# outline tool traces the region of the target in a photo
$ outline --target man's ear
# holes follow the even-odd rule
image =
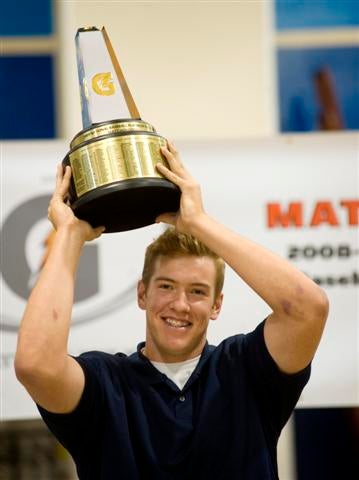
[[[216,320],[218,317],[220,313],[222,305],[223,299],[223,293],[221,293],[215,300],[213,305],[212,308],[212,313],[210,317],[211,320]]]
[[[145,310],[146,310],[146,288],[144,283],[143,280],[140,280],[137,285],[137,302],[140,309]]]

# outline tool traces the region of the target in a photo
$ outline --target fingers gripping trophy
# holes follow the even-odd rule
[[[167,162],[159,149],[167,144],[166,139],[158,134],[152,125],[142,120],[127,84],[105,28],[79,28],[76,35],[77,61],[81,100],[83,129],[73,139],[70,144],[70,150],[63,161],[63,166],[71,165],[72,177],[69,192],[70,205],[78,218],[88,221],[92,227],[105,226],[107,233],[135,229],[154,223],[157,216],[164,212],[177,211],[179,207],[180,191],[178,187],[160,174],[156,168],[157,163],[167,166]]]

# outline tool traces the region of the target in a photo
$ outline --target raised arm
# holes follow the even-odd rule
[[[78,220],[65,202],[72,170],[67,166],[64,175],[61,164],[57,170],[55,190],[49,205],[48,216],[55,230],[48,253],[37,282],[29,298],[20,327],[15,362],[16,375],[35,401],[49,411],[65,413],[72,410],[80,399],[84,385],[84,375],[80,366],[72,357],[68,356],[67,347],[72,308],[76,273],[83,245],[87,241],[97,238],[103,231],[102,227],[94,229],[86,222]]]
[[[161,215],[157,220],[172,224],[180,231],[192,234],[220,256],[269,306],[273,310],[266,322],[264,331],[267,348],[280,369],[287,373],[294,373],[304,368],[312,359],[320,340],[328,312],[328,302],[324,291],[305,275],[287,261],[254,242],[232,231],[208,215],[203,209],[200,187],[184,167],[173,144],[161,150],[169,162],[170,170],[160,164],[156,167],[161,173],[180,187],[182,194],[179,212]]]

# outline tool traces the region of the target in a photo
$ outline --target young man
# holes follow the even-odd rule
[[[200,188],[184,167],[174,146],[170,143],[163,151],[170,168],[158,165],[158,170],[182,190],[179,212],[161,215],[157,220],[174,226],[147,248],[142,280],[138,283],[138,304],[146,313],[146,342],[139,345],[137,352],[128,357],[123,354],[111,355],[101,352],[90,352],[75,358],[68,355],[67,346],[76,270],[83,243],[98,237],[103,231],[77,219],[65,202],[71,173],[69,167],[64,174],[59,166],[55,191],[49,207],[49,217],[56,231],[51,250],[30,298],[21,324],[15,365],[18,377],[37,404],[47,425],[74,457],[80,480],[134,480],[145,479],[162,480],[277,479],[276,446],[279,435],[309,378],[310,364],[319,342],[328,312],[328,303],[324,292],[308,278],[284,260],[251,241],[231,231],[206,214],[202,205]],[[209,346],[205,340],[209,321],[217,318],[221,309],[224,261],[270,306],[272,313],[251,333],[227,338],[217,347]]]

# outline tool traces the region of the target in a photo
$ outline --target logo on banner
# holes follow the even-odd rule
[[[46,216],[50,195],[41,195],[24,201],[8,214],[1,229],[0,236],[2,248],[2,259],[1,268],[2,280],[14,294],[24,302],[26,302],[39,274],[40,260],[44,252],[44,241],[49,229],[49,224]],[[75,297],[75,303],[84,303],[100,293],[99,280],[99,245],[88,243],[83,249],[76,280]],[[77,324],[91,321],[122,307],[134,300],[135,284],[132,284],[123,291],[106,300],[100,301],[94,306],[84,311],[81,315],[74,313],[72,323]],[[1,329],[8,331],[17,331],[20,322],[20,318],[8,312],[2,312],[2,321],[0,325]]]

